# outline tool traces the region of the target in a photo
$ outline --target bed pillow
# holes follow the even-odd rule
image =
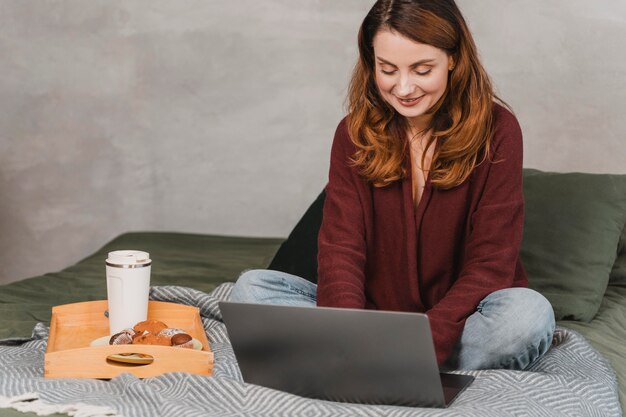
[[[317,240],[318,234],[322,221],[322,215],[325,196],[325,191],[322,191],[300,219],[286,240],[282,243],[267,269],[276,270],[299,276],[317,284]]]
[[[614,264],[611,272],[609,281],[609,285],[616,286],[626,287],[626,224],[623,230],[618,247],[617,254],[617,258]]]
[[[521,253],[521,257],[529,277],[529,286],[546,296],[553,306],[557,320],[564,319],[589,322],[594,317],[600,306],[616,256],[617,246],[626,221],[626,175],[591,174],[583,173],[555,173],[526,169],[524,177],[525,215],[525,225]]]

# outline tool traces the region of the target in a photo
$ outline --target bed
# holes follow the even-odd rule
[[[589,321],[565,311],[558,310],[560,334],[565,338],[580,334],[586,341],[573,346],[571,353],[578,349],[581,355],[577,364],[596,354],[600,365],[607,364],[594,382],[600,390],[590,398],[587,405],[572,408],[569,414],[567,406],[555,405],[557,412],[549,414],[522,401],[502,415],[619,415],[626,402],[626,273],[626,176],[545,173],[534,170],[525,170],[525,189],[527,204],[527,222],[532,222],[536,213],[542,209],[539,224],[527,224],[523,252],[529,273],[539,278],[530,282],[545,293],[555,306],[572,307],[571,297],[588,298],[589,289],[570,287],[564,293],[558,285],[541,283],[541,275],[551,271],[564,261],[551,238],[571,244],[572,215],[580,223],[580,210],[586,211],[584,217],[597,217],[597,207],[581,208],[582,202],[573,212],[563,208],[574,204],[567,196],[581,189],[581,175],[588,188],[581,191],[588,197],[601,182],[609,190],[595,200],[604,200],[613,212],[604,207],[603,217],[610,218],[604,226],[592,223],[576,232],[584,235],[582,253],[591,252],[598,247],[606,252],[606,244],[614,249],[605,258],[602,271],[606,271],[606,281],[595,286],[601,297],[595,301],[598,305]],[[209,294],[226,298],[228,287],[245,269],[264,268],[276,263],[277,258],[301,249],[304,241],[311,243],[316,234],[311,232],[319,222],[320,198],[317,199],[298,224],[288,239],[240,237],[158,232],[136,232],[123,234],[105,245],[91,256],[61,271],[5,285],[0,287],[0,349],[19,349],[29,343],[45,343],[45,325],[50,322],[51,306],[82,301],[106,299],[104,260],[108,251],[120,249],[140,249],[150,252],[153,261],[151,298],[192,304]],[[535,368],[533,372],[513,374],[513,378],[523,386],[525,377],[531,374],[545,383],[556,380],[548,368]],[[295,412],[286,405],[308,404],[292,397],[274,395],[282,400],[286,415],[310,415],[305,411]],[[370,415],[437,415],[426,410],[423,414],[389,408],[379,409]],[[32,412],[20,412],[0,402],[0,416],[37,415]],[[334,409],[324,405],[318,415],[338,415],[363,409]],[[544,218],[552,209],[563,224],[563,230],[555,230],[554,218]],[[278,415],[275,408],[256,413],[250,409],[244,415]],[[206,388],[223,390],[218,394],[227,396],[228,386]],[[601,386],[608,385],[616,378],[615,390],[609,387],[603,392]],[[543,271],[536,264],[557,263]],[[227,346],[227,339],[215,339],[218,346]],[[210,412],[217,415],[234,412],[224,409]],[[178,288],[193,289],[198,292],[176,292]],[[285,265],[285,270],[293,272],[294,265]],[[37,331],[44,335],[35,342]],[[311,264],[301,264],[300,268],[311,268]],[[446,415],[458,415],[451,408]],[[253,388],[245,393],[253,398]],[[590,378],[589,371],[579,379]],[[573,303],[577,311],[585,309]],[[545,234],[542,239],[532,233]],[[593,410],[594,403],[603,406]],[[113,415],[104,410],[100,415]],[[600,262],[596,259],[592,262],[597,267]],[[592,229],[598,236],[589,236]],[[529,387],[537,383],[529,380]],[[573,257],[587,256],[574,253]],[[50,415],[68,415],[63,412]],[[575,197],[583,201],[584,195]]]

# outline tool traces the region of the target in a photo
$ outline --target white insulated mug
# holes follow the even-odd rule
[[[106,262],[107,294],[110,335],[116,334],[126,328],[132,328],[136,323],[147,320],[151,266],[151,261],[147,252],[132,250],[121,250],[109,252]]]

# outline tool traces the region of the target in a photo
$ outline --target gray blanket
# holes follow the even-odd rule
[[[435,409],[347,404],[308,399],[243,382],[218,307],[218,301],[228,298],[232,284],[226,282],[209,295],[189,288],[169,286],[151,288],[151,299],[198,306],[215,356],[214,376],[204,377],[181,373],[171,373],[141,380],[129,374],[124,374],[109,381],[82,379],[43,379],[43,364],[48,328],[40,324],[35,327],[32,338],[27,340],[16,339],[0,341],[0,407],[10,407],[23,411],[35,411],[43,414],[57,412],[83,416],[244,416],[395,416],[478,416],[482,417],[531,416],[621,416],[614,373],[608,362],[577,333],[566,328],[557,328],[553,346],[545,356],[526,371],[491,370],[466,372],[477,377],[472,385],[447,409]]]

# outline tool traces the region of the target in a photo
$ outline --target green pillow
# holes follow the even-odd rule
[[[520,256],[529,276],[529,286],[543,294],[552,304],[557,320],[564,319],[588,322],[593,319],[600,306],[616,256],[617,246],[626,221],[626,175],[574,173],[555,173],[526,169],[524,173],[525,225]]]
[[[626,287],[626,224],[623,230],[618,247],[617,254],[617,258],[614,264],[611,272],[609,281],[609,285],[616,286]]]

